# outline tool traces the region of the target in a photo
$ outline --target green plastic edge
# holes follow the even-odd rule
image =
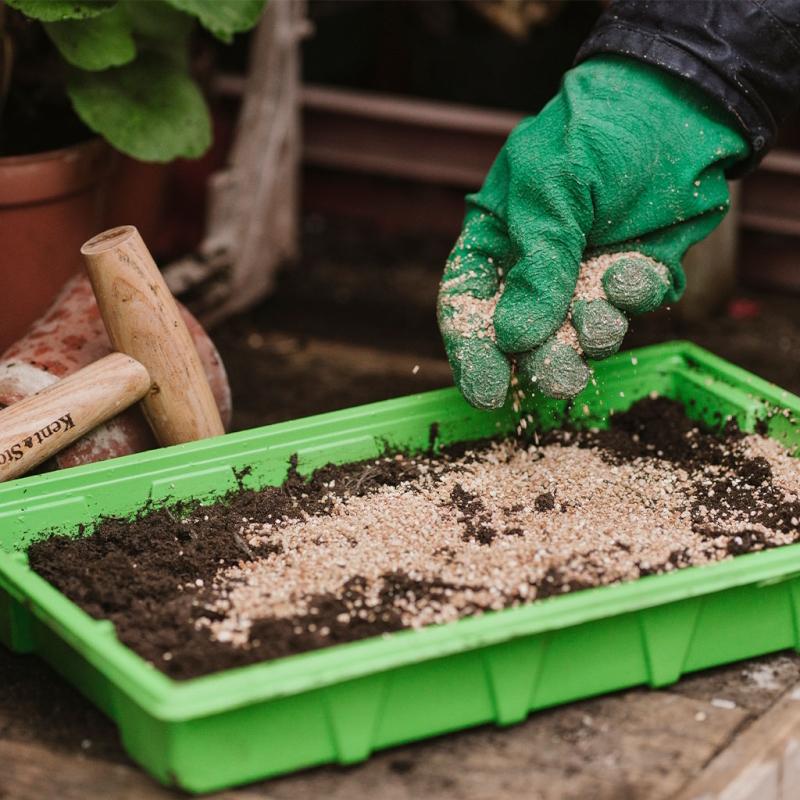
[[[800,544],[711,565],[648,578],[633,583],[604,587],[416,632],[401,632],[382,639],[368,640],[183,682],[171,681],[118,642],[109,623],[95,621],[28,569],[22,556],[0,552],[0,588],[79,654],[144,713],[156,720],[178,723],[344,683],[420,663],[646,609],[658,609],[690,599],[750,585],[776,585],[800,575]],[[324,431],[333,427],[348,430],[366,420],[401,414],[427,419],[438,404],[460,402],[452,388],[333,413],[108,462],[15,481],[0,487],[0,510],[51,500],[119,480],[145,469],[150,477],[173,474],[176,464],[191,463],[193,468],[225,460],[215,451],[262,452],[255,445],[267,434],[312,444],[336,439]],[[749,425],[774,406],[800,412],[800,399],[693,345],[679,342],[622,354],[595,366],[600,381],[607,387],[631,375],[631,358],[638,359],[637,371],[648,379],[657,371],[722,400]],[[165,775],[156,765],[146,764],[159,778],[199,790],[225,785],[203,775],[196,782],[184,775]],[[655,685],[677,679],[682,670],[650,668],[650,681]],[[16,633],[19,648],[37,650],[37,641],[25,641],[25,630]],[[352,754],[339,753],[339,761],[356,760],[368,754],[357,749]],[[0,628],[12,626],[0,608]],[[507,410],[497,416],[506,427],[510,419]],[[522,717],[515,711],[505,722]],[[236,778],[250,779],[259,773]]]

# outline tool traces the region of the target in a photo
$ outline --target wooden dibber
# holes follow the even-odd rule
[[[194,343],[175,302],[137,230],[130,225],[100,233],[81,248],[102,317],[112,343],[119,352],[106,357],[35,394],[0,411],[0,481],[18,477],[78,439],[82,435],[139,400],[160,445],[177,444],[223,434],[225,429]]]
[[[137,229],[132,226],[123,226],[103,232],[86,242],[81,249],[100,312],[113,347],[144,364],[153,384],[141,403],[159,444],[163,446],[192,441],[223,434],[224,428],[201,361],[174,299]]]

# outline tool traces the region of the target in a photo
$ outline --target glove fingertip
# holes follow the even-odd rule
[[[511,367],[507,359],[490,339],[464,339],[452,348],[448,348],[456,385],[469,404],[481,410],[494,410],[502,407],[506,403],[511,377]]]
[[[619,350],[628,328],[628,321],[624,314],[614,306],[602,299],[588,301],[578,300],[573,304],[572,322],[577,332],[579,343],[587,357],[599,360],[609,357]]]
[[[459,388],[465,398],[470,405],[480,410],[496,410],[504,406],[507,398],[508,390],[508,384],[501,386],[496,383],[492,384],[482,380],[474,381],[462,381]]]
[[[590,376],[590,370],[577,351],[568,345],[555,339],[550,339],[538,349],[522,354],[516,358],[521,385],[526,389],[537,390],[546,396],[557,399],[569,399],[580,393],[587,386]]]
[[[654,310],[660,306],[670,286],[669,272],[665,266],[644,256],[638,257],[619,258],[604,274],[602,280],[603,288],[609,301],[619,309],[633,315],[643,314]]]

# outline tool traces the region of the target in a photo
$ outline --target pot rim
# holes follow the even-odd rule
[[[17,166],[24,166],[33,163],[61,158],[75,151],[87,151],[102,150],[110,147],[101,136],[92,136],[91,138],[62,147],[26,154],[0,156],[0,170]]]
[[[81,192],[105,178],[113,163],[114,152],[109,144],[99,137],[94,138],[62,148],[30,154],[0,157],[0,207],[11,207],[52,200]]]

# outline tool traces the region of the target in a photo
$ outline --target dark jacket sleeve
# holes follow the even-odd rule
[[[751,143],[751,158],[730,170],[732,178],[742,174],[756,165],[774,142],[778,126],[800,105],[800,0],[615,0],[603,14],[576,57],[576,64],[600,53],[615,53],[639,59],[684,77],[720,101],[732,114]]]

